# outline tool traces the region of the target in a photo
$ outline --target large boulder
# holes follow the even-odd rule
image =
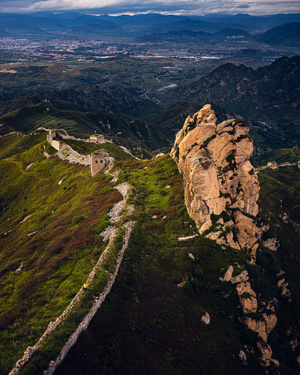
[[[185,201],[190,216],[195,222],[199,232],[208,236],[208,238],[214,239],[220,244],[224,244],[237,249],[249,250],[254,260],[259,232],[254,220],[258,212],[259,185],[257,176],[249,160],[253,150],[253,144],[249,134],[249,127],[241,120],[228,120],[216,125],[216,115],[209,104],[203,107],[200,111],[187,118],[182,128],[178,133],[171,154],[183,176],[184,183]],[[222,222],[218,221],[218,216],[226,218]]]

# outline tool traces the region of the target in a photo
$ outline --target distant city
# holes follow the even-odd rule
[[[77,61],[94,61],[98,59],[110,58],[119,55],[129,55],[138,58],[168,58],[202,60],[209,59],[230,59],[232,56],[235,63],[245,63],[255,57],[262,61],[271,62],[282,55],[286,55],[290,56],[300,54],[300,48],[296,46],[295,47],[273,46],[261,44],[255,49],[256,55],[251,54],[251,43],[243,38],[243,36],[232,36],[223,41],[212,44],[208,42],[202,42],[198,45],[191,45],[190,48],[182,48],[181,43],[175,43],[171,46],[169,42],[146,42],[142,43],[130,42],[126,43],[106,40],[82,40],[62,39],[58,38],[47,40],[35,40],[24,38],[5,37],[0,39],[0,55],[5,58],[5,63],[35,62],[40,61],[56,62]],[[247,53],[244,56],[240,53],[244,51]],[[256,56],[258,51],[260,52],[260,57]],[[239,51],[240,56],[236,56]]]

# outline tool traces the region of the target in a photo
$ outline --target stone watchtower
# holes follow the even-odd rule
[[[63,143],[59,140],[56,139],[57,137],[56,133],[54,131],[50,130],[47,136],[47,141],[48,141],[50,145],[58,151],[60,151],[62,147]]]
[[[100,150],[92,154],[91,155],[91,173],[92,177],[93,177],[99,172],[103,170],[108,166],[109,162],[109,155],[106,151],[102,150]]]

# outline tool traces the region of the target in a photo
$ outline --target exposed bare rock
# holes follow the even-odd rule
[[[221,278],[222,281],[226,281],[227,282],[231,280],[233,272],[233,266],[230,265],[227,270],[223,278]]]
[[[191,117],[187,118],[182,128],[177,135],[171,154],[183,176],[185,201],[189,215],[195,222],[199,233],[220,244],[244,251],[251,256],[250,264],[256,261],[256,252],[259,246],[258,241],[267,227],[258,227],[255,221],[259,209],[257,204],[260,189],[257,174],[249,160],[253,152],[253,144],[249,134],[249,126],[243,121],[238,119],[225,121],[220,124],[216,124],[216,116],[210,105],[206,105]],[[243,313],[239,320],[248,326],[252,331],[257,332],[259,340],[257,344],[261,355],[261,362],[265,367],[271,363],[272,351],[267,342],[268,336],[277,323],[274,307],[270,304],[259,310],[261,314],[260,320],[255,319],[249,314],[258,313],[258,305],[257,296],[251,285],[248,273],[245,269],[238,275],[233,277],[233,267],[229,266],[222,279],[235,285]],[[288,295],[287,283],[282,278],[277,285]],[[240,355],[240,361],[247,363],[247,356],[241,350]],[[264,245],[275,245],[270,241]],[[204,314],[202,321],[207,321]]]
[[[252,219],[244,215],[239,211],[237,211],[233,213],[233,214],[235,221],[236,228],[238,229],[238,241],[241,247],[241,248],[250,249],[253,247],[256,242],[258,238],[258,234],[259,230],[258,228]]]
[[[222,231],[217,231],[219,232],[212,232],[208,233],[206,237],[212,240],[213,240],[217,241],[219,238],[219,237],[222,233]]]
[[[298,340],[299,339],[295,338],[294,339],[290,341],[290,344],[293,350],[294,352],[297,347],[298,345]]]
[[[237,283],[245,282],[249,280],[248,272],[249,271],[245,270],[238,275],[232,278],[231,281],[232,284],[239,284]]]
[[[267,248],[272,251],[276,251],[278,248],[279,244],[276,238],[274,237],[275,238],[270,238],[264,241],[263,242],[263,246]]]
[[[271,359],[272,355],[272,351],[271,346],[263,342],[259,342],[258,341],[257,346],[261,354],[261,364],[264,366],[269,366],[270,364]]]
[[[273,358],[272,359],[271,357],[270,362],[277,367],[281,366],[280,365],[280,362],[277,360]]]
[[[281,290],[281,295],[288,298],[290,301],[291,294],[289,289],[288,288],[289,284],[288,283],[285,279],[284,277],[283,279],[279,280],[277,284],[277,285]]]
[[[199,232],[221,244],[244,250],[252,254],[253,259],[255,259],[256,245],[260,232],[255,223],[254,218],[258,212],[259,185],[257,175],[249,160],[253,152],[253,143],[248,134],[250,128],[241,120],[228,120],[216,125],[216,116],[210,105],[205,105],[200,111],[187,118],[182,128],[178,133],[171,154],[178,166],[179,171],[183,174],[185,201],[189,214],[195,222]]]
[[[211,324],[210,323],[210,317],[209,313],[205,312],[205,315],[202,316],[201,321],[207,325]]]
[[[194,261],[195,260],[195,256],[191,253],[189,253],[189,258]]]
[[[280,214],[279,216],[283,221],[284,223],[288,223],[289,220],[288,217],[287,213],[282,213],[284,214]]]
[[[237,292],[244,314],[252,313],[253,312],[257,312],[258,305],[256,297],[256,294],[251,287],[251,286],[250,282],[246,281],[248,282],[242,282],[238,284],[237,284],[236,288]]]
[[[209,230],[212,225],[212,221],[210,219],[208,220],[200,227],[199,232],[201,234],[202,234],[206,231]]]
[[[266,334],[269,335],[269,334],[275,327],[277,323],[277,318],[275,314],[274,313],[269,315],[265,313],[264,312],[263,317],[266,327]]]
[[[258,334],[258,337],[262,339],[265,343],[267,342],[266,325],[264,321],[252,319],[250,318],[246,318],[245,323],[248,327],[250,329]]]
[[[188,276],[184,276],[186,277],[183,277],[182,282],[178,284],[177,285],[178,288],[183,288],[186,284],[188,281]]]
[[[262,320],[257,320],[247,316],[241,319],[241,321],[247,325],[249,329],[250,329],[255,332],[257,332],[258,336],[263,342],[267,343],[268,336],[272,330],[273,330],[277,323],[277,316],[276,318],[274,307],[269,304],[266,309],[268,311],[262,314]]]

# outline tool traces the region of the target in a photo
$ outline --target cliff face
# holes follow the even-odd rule
[[[253,150],[253,145],[249,133],[248,125],[241,120],[228,120],[216,125],[217,118],[210,105],[205,105],[200,111],[187,118],[182,129],[177,135],[171,154],[183,176],[184,183],[185,203],[190,216],[195,222],[200,233],[222,245],[227,245],[251,255],[250,262],[254,263],[256,258],[257,242],[261,232],[254,220],[258,213],[259,183],[256,173],[249,160]],[[268,367],[272,361],[272,351],[267,342],[268,335],[275,326],[277,319],[274,308],[271,302],[259,309],[257,294],[252,288],[247,270],[232,278],[233,269],[231,265],[221,280],[235,284],[242,310],[242,314],[238,319],[250,329],[258,334],[257,347],[261,356],[261,364]],[[258,321],[250,315],[258,312],[263,315]]]
[[[253,219],[258,213],[257,201],[259,196],[259,185],[257,176],[249,160],[253,150],[252,141],[248,134],[249,130],[248,125],[241,120],[228,120],[216,125],[217,118],[210,105],[205,105],[200,111],[187,118],[182,129],[178,133],[172,150],[171,155],[178,165],[179,171],[183,174],[186,205],[190,216],[195,222],[200,233],[223,244],[249,252],[254,260],[256,250],[258,246],[257,242],[259,234],[259,230]]]

